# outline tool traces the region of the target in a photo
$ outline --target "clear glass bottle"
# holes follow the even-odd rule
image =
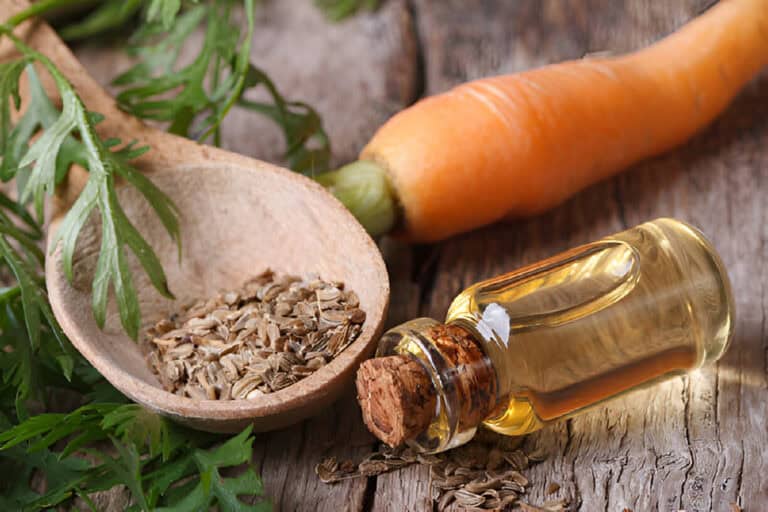
[[[445,323],[467,333],[481,348],[482,359],[469,364],[482,370],[484,364],[496,378],[491,403],[481,422],[488,428],[507,435],[523,435],[623,393],[691,370],[720,358],[732,337],[734,306],[728,277],[721,261],[709,241],[695,228],[674,219],[657,219],[507,274],[473,285],[456,297],[449,309]],[[480,421],[463,419],[469,398],[457,383],[468,362],[455,363],[435,341],[435,328],[443,325],[431,319],[420,318],[391,329],[382,338],[377,356],[404,355],[417,358],[426,369],[437,397],[435,411],[428,428],[407,443],[424,451],[435,452],[454,447],[471,439]]]

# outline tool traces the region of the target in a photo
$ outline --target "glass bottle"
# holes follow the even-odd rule
[[[696,229],[678,220],[662,218],[643,224],[512,272],[471,286],[456,297],[448,311],[445,324],[426,318],[414,319],[384,333],[376,356],[403,355],[419,360],[429,376],[436,400],[427,428],[406,443],[424,452],[444,451],[472,439],[479,424],[506,435],[523,435],[621,394],[688,371],[714,361],[722,355],[732,337],[734,306],[729,281],[722,263],[709,241]],[[456,360],[455,345],[436,342],[445,326],[481,349]],[[477,375],[487,371],[491,383],[478,384]]]

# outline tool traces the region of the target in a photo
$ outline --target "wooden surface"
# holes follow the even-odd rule
[[[674,216],[701,226],[720,251],[732,277],[737,305],[737,333],[733,345],[718,366],[641,391],[529,437],[525,443],[548,453],[547,460],[531,470],[531,503],[542,503],[548,482],[562,485],[556,496],[570,496],[575,510],[727,511],[734,501],[750,512],[764,510],[768,501],[768,399],[766,317],[768,290],[768,79],[754,82],[717,123],[682,149],[638,166],[622,176],[593,187],[561,207],[539,218],[491,227],[432,246],[409,247],[387,240],[382,243],[392,279],[391,324],[418,315],[443,316],[452,297],[466,285],[660,215]],[[705,8],[710,0],[387,0],[381,10],[334,26],[326,25],[306,0],[270,0],[261,9],[253,55],[289,97],[309,101],[321,110],[341,161],[349,160],[383,119],[422,94],[440,92],[465,79],[523,69],[592,52],[631,50],[662,36]],[[427,499],[428,475],[424,468],[410,468],[398,473],[326,487],[317,481],[311,468],[322,456],[353,457],[373,448],[350,393],[322,415],[291,428],[259,437],[254,455],[276,510],[341,511],[430,511]],[[233,116],[227,126],[226,146],[244,154],[277,160],[281,149],[278,132],[248,113]],[[78,53],[92,72],[106,80],[124,63],[109,50],[82,47]]]

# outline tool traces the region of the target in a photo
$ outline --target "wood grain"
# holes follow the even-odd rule
[[[768,501],[768,485],[763,477],[768,466],[768,403],[766,318],[768,229],[768,120],[768,79],[752,84],[718,123],[684,148],[639,166],[617,178],[592,187],[558,209],[536,219],[494,226],[430,247],[407,247],[387,241],[383,247],[393,284],[389,325],[421,314],[443,317],[452,297],[467,285],[657,216],[672,215],[699,225],[712,239],[730,271],[737,303],[737,334],[732,347],[718,366],[629,396],[529,437],[527,444],[544,449],[550,457],[530,471],[532,504],[564,495],[574,499],[574,510],[727,511],[729,503],[738,502],[748,511],[761,510]],[[267,1],[253,59],[272,74],[289,97],[317,103],[333,136],[340,160],[351,159],[380,121],[411,100],[423,85],[427,93],[440,92],[466,79],[524,69],[593,52],[632,50],[669,32],[706,8],[710,0],[514,0],[388,0],[382,10],[328,28],[303,0]],[[394,474],[327,487],[317,485],[310,467],[324,456],[354,457],[370,449],[374,442],[363,429],[351,395],[320,416],[288,430],[259,437],[255,455],[276,510],[334,511],[338,510],[431,511],[427,500],[428,474],[415,466]],[[281,140],[250,115],[239,115],[227,121],[228,148],[278,162]],[[107,78],[119,62],[114,51],[83,49],[77,55],[88,58],[89,70]],[[555,495],[544,495],[550,481],[562,487]],[[343,52],[338,45],[354,40]]]
[[[725,510],[732,501],[758,507],[765,503],[768,491],[758,475],[768,461],[765,428],[757,425],[766,415],[765,392],[765,227],[766,213],[764,205],[766,152],[761,147],[768,137],[765,115],[768,84],[764,79],[751,86],[717,124],[681,150],[639,166],[616,179],[595,186],[557,210],[531,221],[495,226],[442,244],[434,289],[429,297],[433,316],[443,314],[452,295],[468,284],[662,214],[675,216],[701,226],[722,253],[736,289],[738,326],[734,345],[716,370],[711,368],[629,396],[530,437],[528,444],[541,446],[551,455],[532,471],[532,502],[543,502],[547,483],[554,480],[563,487],[557,494],[572,497],[579,510]],[[460,11],[458,2],[423,1],[418,2],[419,26],[425,46],[427,92],[443,91],[461,80],[520,69],[598,51],[626,51],[646,43],[670,31],[705,8],[708,2],[482,2],[483,8],[473,12]]]

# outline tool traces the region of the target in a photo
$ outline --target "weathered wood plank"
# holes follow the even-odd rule
[[[358,458],[369,452],[374,444],[373,439],[360,420],[360,412],[352,393],[341,399],[323,414],[285,430],[257,435],[253,457],[265,485],[265,493],[273,503],[275,511],[362,511],[365,497],[366,481],[362,479],[345,481],[329,487],[318,480],[314,472],[314,466],[325,456],[333,455],[339,458]]]
[[[711,4],[713,0],[682,0],[674,2],[659,0],[627,0],[623,1],[601,0],[520,0],[511,2],[502,0],[414,0],[418,19],[426,71],[426,93],[431,94],[443,91],[463,81],[486,76],[523,70],[554,62],[581,57],[588,53],[603,52],[620,53],[643,46],[670,32]]]
[[[759,476],[768,464],[765,396],[766,380],[765,291],[766,211],[765,206],[768,127],[765,101],[768,85],[765,80],[752,86],[714,127],[679,151],[638,166],[628,174],[593,187],[553,212],[535,219],[493,227],[443,243],[434,288],[429,298],[430,314],[443,316],[452,296],[464,286],[631,225],[663,215],[680,217],[702,227],[721,251],[733,279],[738,308],[737,335],[733,347],[719,365],[632,395],[529,437],[528,443],[545,448],[550,457],[532,471],[532,502],[543,502],[547,483],[554,480],[563,486],[558,495],[571,496],[580,510],[727,510],[728,504],[737,500],[758,507],[768,499],[768,490]],[[439,92],[467,79],[516,70],[599,51],[627,51],[667,33],[703,9],[709,2],[614,1],[475,2],[470,10],[465,2],[420,0],[416,2],[425,62],[427,92]]]

